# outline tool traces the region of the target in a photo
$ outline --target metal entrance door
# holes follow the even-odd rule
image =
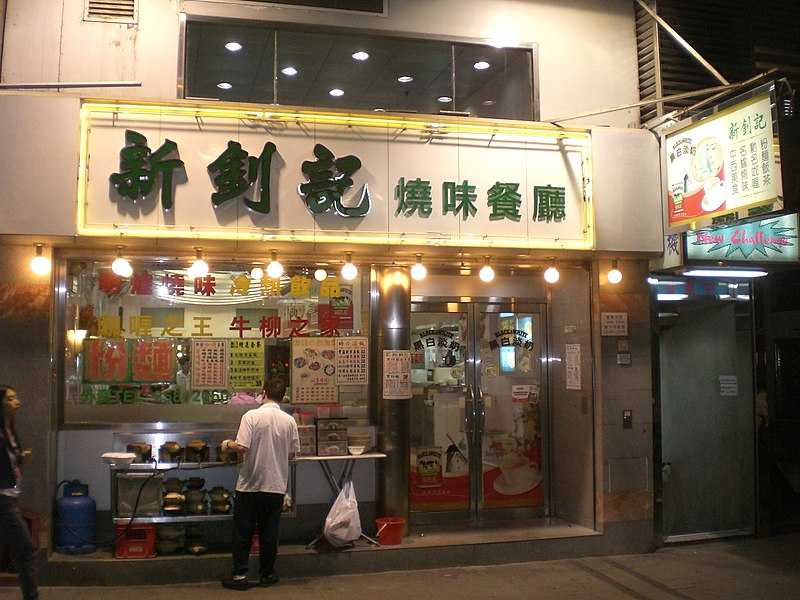
[[[444,302],[412,303],[411,324],[413,397],[411,407],[411,479],[409,504],[412,522],[420,523],[444,520],[539,515],[545,512],[547,460],[546,445],[546,405],[547,391],[545,306],[532,303],[490,302],[482,303]]]
[[[755,474],[753,360],[750,291],[742,284],[738,284],[738,295],[730,294],[734,289],[724,282],[713,282],[694,288],[680,282],[670,283],[670,290],[689,292],[682,301],[659,301],[660,329],[661,430],[663,514],[663,536],[665,541],[680,542],[753,532],[755,524]]]

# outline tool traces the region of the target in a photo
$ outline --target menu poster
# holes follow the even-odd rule
[[[383,350],[383,399],[409,399],[412,397],[411,386],[411,354],[410,350]]]
[[[228,357],[229,351],[228,340],[222,339],[211,339],[201,340],[193,339],[191,346],[192,368],[191,375],[192,389],[228,389]]]
[[[571,390],[581,390],[581,344],[566,344],[565,350],[566,360],[566,389]]]
[[[336,338],[328,337],[293,337],[291,341],[292,355],[292,391],[291,398],[294,404],[327,404],[336,403],[337,399],[335,380],[336,366],[336,353],[335,344]]]
[[[251,390],[259,392],[263,389],[264,383],[265,348],[263,339],[235,339],[230,341],[229,382],[230,389],[235,391],[242,390]]]
[[[368,339],[363,337],[350,337],[348,338],[336,338],[336,384],[368,384]]]
[[[773,210],[779,210],[779,172],[776,168],[772,114],[769,94],[764,94],[667,135],[664,144],[667,156],[667,172],[669,223],[670,227],[731,212],[775,203]]]

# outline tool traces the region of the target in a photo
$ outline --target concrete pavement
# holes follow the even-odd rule
[[[254,588],[243,592],[224,590],[219,584],[207,583],[154,586],[143,580],[141,586],[113,587],[44,587],[41,591],[42,600],[222,600],[230,598],[259,598],[303,600],[398,600],[417,599],[470,600],[535,598],[553,600],[580,599],[603,600],[681,600],[748,599],[788,600],[800,598],[800,533],[762,539],[742,538],[665,547],[649,554],[594,557],[486,566],[316,577],[310,572],[307,577],[286,578],[271,588]],[[0,588],[0,600],[16,600],[20,595],[18,589]]]

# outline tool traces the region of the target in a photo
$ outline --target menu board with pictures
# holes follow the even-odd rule
[[[226,389],[228,385],[228,357],[229,351],[228,340],[220,339],[213,339],[201,340],[193,339],[191,345],[192,367],[191,375],[192,389]]]
[[[368,339],[363,337],[349,337],[347,338],[336,338],[336,384],[368,384]]]
[[[329,337],[293,337],[292,342],[292,362],[291,366],[292,400],[295,404],[331,404],[337,401],[335,376],[336,370],[336,353],[335,338]]]
[[[265,350],[264,339],[235,339],[230,341],[229,384],[231,390],[251,390],[260,391],[264,385],[264,362]]]

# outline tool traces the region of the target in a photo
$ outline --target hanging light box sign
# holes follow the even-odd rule
[[[763,93],[666,135],[665,139],[668,221],[670,227],[682,225],[737,211],[745,213],[750,209],[769,206],[770,211],[780,210],[783,206],[780,196],[781,183],[775,148],[777,137],[770,93]]]
[[[796,213],[746,222],[739,222],[686,232],[686,256],[688,260],[703,261],[756,262],[760,263],[779,262],[798,262],[798,221]]]

